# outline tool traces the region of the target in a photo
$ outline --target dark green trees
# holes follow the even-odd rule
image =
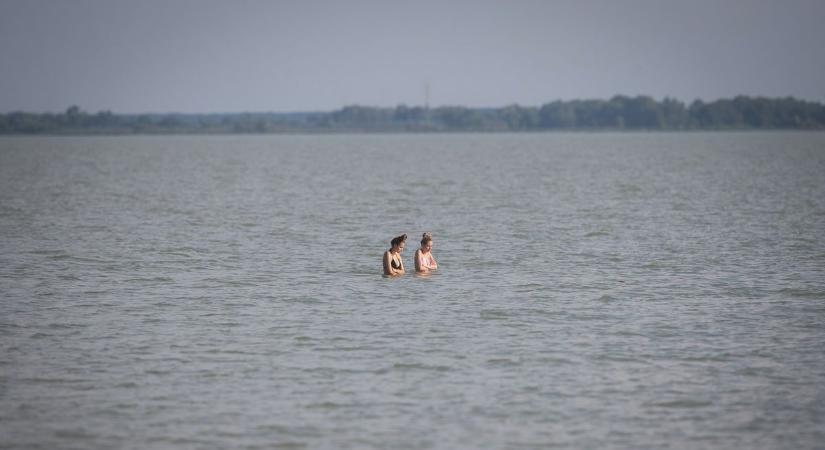
[[[353,105],[332,112],[294,113],[187,114],[118,115],[106,110],[91,115],[72,105],[63,113],[38,114],[19,112],[0,114],[0,134],[35,134],[42,133],[83,134],[106,133],[261,133],[284,132],[493,131],[584,130],[594,129],[633,130],[735,129],[825,129],[825,105],[792,98],[773,98],[738,96],[732,99],[722,99],[707,103],[697,99],[688,106],[672,97],[658,101],[648,96],[620,96],[605,100],[557,100],[538,107],[522,106],[515,104],[500,108],[471,108],[456,106],[429,108],[401,105],[393,109]]]

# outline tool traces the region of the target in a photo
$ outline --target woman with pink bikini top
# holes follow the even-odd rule
[[[420,273],[433,271],[437,269],[437,264],[431,252],[433,245],[431,233],[424,233],[421,242],[421,247],[416,250],[414,259],[415,263],[415,270]]]

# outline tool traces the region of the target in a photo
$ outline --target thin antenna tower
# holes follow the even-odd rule
[[[430,84],[429,82],[425,82],[425,110],[429,110],[430,88]]]

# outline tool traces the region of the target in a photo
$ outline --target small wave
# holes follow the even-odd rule
[[[606,314],[590,313],[571,313],[567,315],[567,316],[570,321],[598,321],[607,319],[612,317]]]
[[[346,404],[327,401],[325,402],[314,403],[306,405],[306,408],[313,409],[334,409],[356,407],[361,406],[356,404]]]
[[[571,360],[566,358],[560,357],[541,357],[536,360],[543,364],[551,364],[558,365],[567,364],[571,364],[572,362]]]
[[[89,326],[85,324],[67,323],[51,323],[46,326],[50,329],[66,329],[81,328],[85,328]]]
[[[421,363],[395,363],[392,367],[397,370],[422,370],[443,372],[452,370],[452,368],[448,366],[442,365],[429,365]]]
[[[103,304],[85,303],[81,303],[79,304],[74,305],[75,308],[103,308],[115,306],[111,304]]]
[[[566,311],[562,311],[549,309],[529,308],[522,308],[517,311],[523,315],[533,317],[537,316],[548,317],[559,317],[568,315]]]
[[[99,435],[95,433],[88,431],[84,429],[73,429],[69,430],[63,429],[65,430],[56,430],[54,434],[57,437],[67,439],[93,439],[99,437]]]
[[[257,287],[259,283],[236,280],[231,280],[212,278],[207,279],[201,280],[208,283],[214,283],[214,285],[201,285],[195,286],[198,288],[231,287],[233,288],[246,287]]]
[[[155,436],[147,438],[147,442],[154,444],[170,444],[173,446],[179,446],[196,445],[200,448],[204,448],[211,444],[214,445],[211,441],[199,439],[183,437]]]
[[[486,320],[502,320],[507,319],[512,317],[512,312],[504,310],[499,310],[487,309],[480,312],[480,318]]]
[[[240,350],[228,350],[221,348],[214,348],[204,351],[203,353],[211,355],[247,355],[254,356],[263,355],[266,353],[248,351]]]
[[[691,356],[679,358],[679,360],[687,362],[727,362],[732,360],[731,356],[727,354],[723,354],[719,355],[699,356]]]
[[[227,302],[223,304],[224,308],[252,308],[258,306],[254,303],[244,302]]]
[[[624,330],[620,330],[609,334],[616,336],[622,336],[639,337],[643,337],[647,336],[645,334],[634,331]]]
[[[84,295],[104,295],[110,293],[110,291],[106,290],[89,290],[81,292]],[[84,305],[76,305],[79,306],[86,306]]]
[[[191,256],[191,253],[199,254],[200,253],[207,253],[206,249],[187,246],[183,246],[181,247],[171,247],[158,249],[158,253],[162,255],[166,255],[183,256],[187,257]]]
[[[107,409],[111,410],[133,410],[137,409],[138,405],[137,403],[117,403],[113,405],[112,405]]]
[[[635,184],[625,183],[618,183],[618,191],[622,193],[632,193],[641,192],[642,190],[639,186]]]
[[[170,302],[164,301],[160,301],[158,302],[152,303],[151,306],[160,308],[167,307],[175,306],[175,304]]]
[[[309,446],[307,443],[299,442],[288,441],[286,442],[282,442],[268,443],[267,446],[268,448],[281,449],[297,449],[306,448]]]
[[[12,335],[16,332],[11,328],[24,328],[24,327],[14,324],[0,323],[0,335]]]
[[[155,363],[159,362],[164,363],[169,363],[190,364],[192,361],[188,359],[176,357],[168,356],[170,357],[161,357],[159,358],[155,357],[145,358],[137,357],[133,357],[134,360],[140,362],[150,362]],[[143,355],[154,355],[154,353],[147,352],[145,353],[138,353],[133,351],[132,354]]]
[[[303,437],[319,437],[323,435],[320,430],[314,427],[308,426],[289,425],[273,424],[257,425],[256,430],[264,432],[273,432],[279,435],[291,435]],[[280,443],[267,444],[267,447],[278,448],[304,448],[308,445],[301,443],[287,441],[279,444]]]
[[[701,408],[711,406],[714,404],[710,401],[700,400],[695,400],[681,399],[683,400],[678,400],[659,402],[655,402],[647,403],[646,406],[660,407],[665,408]]]
[[[50,256],[65,255],[69,255],[63,250],[55,250],[45,249],[41,249],[39,250],[33,250],[28,252],[29,254],[38,255]]]
[[[774,368],[766,367],[747,367],[736,371],[737,374],[748,377],[771,377],[775,372]]]
[[[48,256],[48,259],[54,261],[69,261],[77,263],[104,264],[113,264],[116,262],[112,260],[107,260],[96,258],[76,256],[66,253],[61,253]]]
[[[41,383],[46,384],[79,384],[87,382],[91,380],[79,379],[57,378],[34,377],[32,378],[24,378],[19,381],[26,383],[39,384]]]
[[[520,366],[521,364],[520,362],[516,361],[506,358],[493,358],[486,361],[487,365],[502,367],[511,367]]]
[[[585,234],[584,237],[588,238],[592,237],[609,236],[609,233],[604,231],[593,231],[595,232],[590,232]]]
[[[604,355],[600,355],[595,358],[596,360],[618,362],[644,362],[644,360],[638,358],[627,356],[616,355],[610,354],[606,354]]]
[[[546,286],[544,284],[536,283],[525,283],[527,284],[522,284],[515,286],[515,291],[518,293],[526,293],[545,290]]]
[[[777,291],[778,294],[785,295],[798,298],[825,299],[825,291],[814,290],[797,288],[784,288]]]
[[[172,282],[175,280],[170,277],[158,276],[160,277],[140,278],[135,278],[124,280],[128,283],[139,282],[143,283],[166,282]]]
[[[358,346],[352,347],[315,347],[311,350],[321,352],[344,352],[363,351],[374,350],[378,347]]]
[[[65,281],[77,281],[82,280],[77,276],[72,274],[69,274],[65,275],[59,275],[58,278]]]

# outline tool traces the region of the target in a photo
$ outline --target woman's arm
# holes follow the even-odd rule
[[[392,275],[394,274],[394,270],[391,266],[391,256],[390,252],[386,252],[384,253],[383,262],[383,269],[384,275]]]
[[[422,272],[426,270],[423,266],[421,259],[421,253],[420,249],[416,250],[414,258],[415,267],[415,271],[418,272]]]

